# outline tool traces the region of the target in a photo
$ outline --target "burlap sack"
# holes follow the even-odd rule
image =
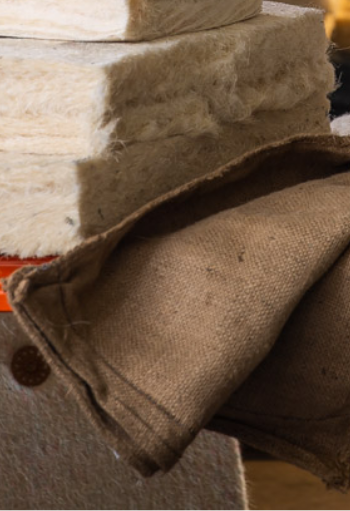
[[[271,353],[223,407],[209,426],[215,430],[238,436],[242,440],[256,448],[310,470],[331,486],[348,489],[350,480],[350,318],[349,292],[350,270],[350,248],[344,254],[327,274],[305,296],[288,322]]]
[[[104,235],[91,239],[66,256],[38,269],[24,268],[7,282],[7,290],[19,322],[39,347],[58,375],[70,385],[78,401],[93,423],[113,447],[143,474],[169,469],[196,435],[215,415],[220,422],[221,408],[271,350],[288,320],[303,298],[316,283],[323,284],[329,271],[339,271],[340,257],[350,244],[350,171],[350,139],[322,136],[294,140],[258,151],[153,202]],[[297,424],[298,438],[292,457],[311,470],[333,482],[346,474],[339,468],[343,453],[328,452],[328,463],[315,466],[314,460],[323,448],[324,439],[333,435],[346,444],[344,428],[331,431],[327,422],[317,438],[312,438],[302,422]],[[278,431],[273,426],[268,428],[269,436],[257,426],[253,435],[262,439],[250,442],[261,445],[267,437],[271,443],[278,439]],[[289,417],[297,415],[301,388],[291,386]],[[298,329],[308,329],[308,315],[302,308],[297,317]],[[328,307],[329,331],[336,332],[339,321]],[[335,402],[326,394],[322,400],[322,418]],[[308,402],[310,417],[320,416],[319,406],[311,398]],[[244,426],[233,418],[231,431],[243,435]],[[313,373],[313,358],[298,361]],[[254,414],[254,394],[246,408]],[[301,457],[299,446],[314,455]],[[339,388],[343,396],[348,393],[345,381]],[[327,369],[331,363],[325,355],[324,365]],[[285,455],[282,441],[278,453]]]

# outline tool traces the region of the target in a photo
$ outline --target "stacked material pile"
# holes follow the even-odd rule
[[[95,2],[51,2],[43,7],[43,0],[0,0],[0,34],[14,38],[2,38],[0,44],[0,117],[0,197],[4,230],[0,231],[0,252],[25,257],[64,253],[87,237],[102,232],[149,201],[259,146],[291,135],[329,131],[327,94],[332,90],[334,82],[333,70],[326,55],[328,45],[320,11],[266,2],[260,14],[261,0],[192,0],[127,2],[123,0]]]

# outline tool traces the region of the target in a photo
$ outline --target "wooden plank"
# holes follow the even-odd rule
[[[350,510],[350,494],[343,494],[334,490],[328,490],[322,482],[310,474],[289,464],[277,461],[250,461],[245,463],[246,473],[248,484],[248,492],[250,503],[250,509],[273,510]]]

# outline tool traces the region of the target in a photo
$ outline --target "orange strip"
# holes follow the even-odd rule
[[[10,257],[0,256],[0,279],[6,278],[13,274],[17,270],[25,266],[31,265],[38,266],[50,262],[56,258],[52,257],[40,258],[22,259]],[[0,283],[0,312],[11,312],[12,310],[8,301],[5,293],[2,288],[1,281]]]

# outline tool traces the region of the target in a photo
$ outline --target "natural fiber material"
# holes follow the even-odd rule
[[[149,43],[135,44],[57,43],[45,41],[2,39],[0,46],[0,95],[1,99],[0,151],[34,154],[68,155],[72,158],[111,157],[117,158],[122,148],[139,143],[161,141],[171,137],[182,136],[193,140],[201,136],[219,136],[221,124],[245,121],[258,112],[293,108],[314,94],[327,94],[334,88],[334,71],[326,55],[328,43],[324,31],[321,12],[266,1],[262,14],[251,20],[224,28],[179,36]]]
[[[330,105],[324,94],[319,94],[288,111],[263,112],[254,116],[245,122],[222,125],[217,136],[204,136],[191,139],[184,136],[173,137],[163,141],[136,144],[121,152],[118,160],[73,161],[67,158],[8,155],[0,155],[0,202],[2,206],[2,225],[7,227],[0,230],[0,253],[17,254],[23,257],[62,254],[80,243],[84,238],[105,231],[149,201],[226,163],[232,159],[269,142],[279,140],[292,134],[330,132],[329,121],[326,115]]]
[[[145,481],[121,460],[98,436],[82,413],[71,395],[69,387],[64,386],[53,373],[42,386],[34,388],[21,387],[14,379],[10,370],[12,358],[19,348],[31,342],[21,330],[12,314],[1,314],[0,322],[0,509],[205,509],[209,506],[216,509],[247,509],[243,472],[237,442],[216,434],[202,433],[181,462],[170,474]]]
[[[0,0],[0,34],[7,36],[53,39],[74,40],[132,40],[153,39],[167,35],[185,32],[192,32],[230,24],[249,18],[259,13],[261,6],[261,0],[193,0],[101,0],[97,2],[90,0],[76,0],[72,2],[68,0],[52,0],[48,2],[44,0]]]
[[[347,337],[347,268],[344,257],[350,243],[350,139],[325,136],[298,139],[255,152],[148,205],[105,234],[91,239],[67,255],[38,269],[25,268],[15,274],[6,284],[10,300],[21,325],[40,348],[58,376],[70,386],[80,405],[97,429],[113,447],[144,475],[169,469],[201,430],[215,416],[220,419],[222,407],[275,346],[283,344],[282,332],[288,320],[295,324],[295,332],[306,339],[315,337],[315,325],[302,299],[310,300],[316,314],[324,358],[320,367],[318,358],[299,359],[299,368],[305,367],[315,384],[307,389],[307,421],[294,421],[299,412],[300,385],[289,388],[286,420],[291,419],[297,443],[277,440],[283,436],[276,427],[256,429],[248,438],[250,443],[262,445],[262,438],[277,446],[279,455],[293,460],[333,484],[348,485],[348,415],[347,410],[348,384],[345,369],[349,356]],[[328,394],[326,384],[321,393],[317,382],[323,366],[330,379],[334,373],[339,378]],[[327,289],[320,299],[311,297],[320,289]],[[338,353],[342,360],[329,359],[327,353]],[[280,415],[280,410],[267,408],[267,414]],[[317,430],[307,422],[310,417],[317,423]],[[342,325],[335,310],[340,306]],[[252,394],[246,407],[254,406]],[[243,427],[231,429],[241,434]],[[338,395],[336,403],[333,398],[335,388]],[[326,446],[325,437],[333,440]],[[275,379],[277,395],[279,382]]]
[[[350,135],[350,114],[346,114],[333,120],[331,124],[332,131],[335,135],[344,136]]]
[[[349,299],[350,251],[349,246],[330,270],[304,297],[287,323],[271,353],[225,405],[209,427],[237,436],[243,441],[276,457],[308,469],[320,477],[329,485],[348,490],[350,482],[349,366],[350,362],[349,333]],[[343,182],[349,183],[349,172]],[[350,170],[350,149],[348,154]]]

